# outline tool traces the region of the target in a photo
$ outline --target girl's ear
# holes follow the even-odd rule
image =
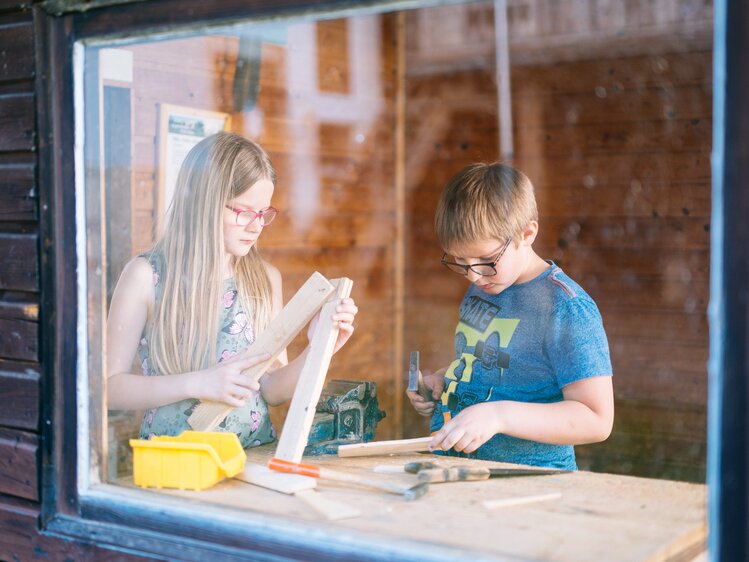
[[[536,220],[530,222],[526,228],[521,232],[521,245],[529,246],[532,245],[536,238],[538,233],[539,227],[538,221],[534,221]]]

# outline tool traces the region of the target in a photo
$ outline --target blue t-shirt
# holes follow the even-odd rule
[[[540,403],[551,403],[563,400],[562,387],[585,378],[612,375],[608,344],[599,310],[589,295],[557,266],[550,261],[551,266],[531,281],[510,286],[498,295],[488,295],[472,284],[466,293],[460,307],[460,318],[455,334],[455,358],[445,374],[445,389],[432,417],[431,430],[435,431],[465,408],[480,402],[503,400]],[[545,444],[497,434],[468,457],[481,459],[576,470],[574,446]],[[458,454],[453,449],[448,454]]]

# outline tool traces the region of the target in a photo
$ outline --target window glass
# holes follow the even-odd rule
[[[443,251],[434,234],[434,215],[439,195],[450,177],[468,163],[502,160],[523,171],[534,184],[541,225],[534,247],[539,256],[554,261],[596,301],[606,327],[614,375],[617,421],[607,442],[576,448],[579,468],[669,479],[704,481],[706,444],[705,432],[712,97],[712,6],[708,3],[671,0],[655,3],[529,0],[473,3],[320,19],[238,23],[229,27],[87,43],[83,71],[88,315],[90,427],[107,428],[92,440],[91,459],[111,482],[124,482],[132,475],[131,439],[137,437],[149,409],[109,409],[104,388],[106,356],[118,344],[105,338],[105,321],[120,275],[134,257],[150,251],[163,234],[179,171],[188,150],[217,131],[232,131],[256,142],[266,150],[278,175],[271,205],[280,211],[257,244],[261,255],[283,274],[283,298],[287,302],[314,270],[329,278],[350,277],[358,309],[355,335],[333,359],[327,378],[375,382],[379,407],[386,415],[376,428],[377,440],[428,435],[428,421],[413,410],[404,394],[409,351],[419,350],[423,369],[435,370],[453,362],[459,305],[469,283],[440,264]],[[287,405],[270,408],[272,424],[280,431]],[[308,344],[304,331],[287,350],[292,359]],[[142,374],[144,357],[134,353],[130,373]],[[229,331],[248,330],[246,318],[233,318]],[[197,261],[202,240],[185,240]]]

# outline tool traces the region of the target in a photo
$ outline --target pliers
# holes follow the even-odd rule
[[[471,466],[442,466],[430,461],[405,463],[404,470],[408,473],[416,474],[420,482],[437,483],[441,482],[485,480],[491,477],[506,477],[560,474],[572,472],[568,470],[538,468],[540,469],[524,468],[491,468]]]

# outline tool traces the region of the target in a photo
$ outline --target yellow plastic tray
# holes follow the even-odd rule
[[[233,477],[244,469],[246,455],[236,435],[232,433],[185,431],[178,436],[156,436],[149,440],[133,439],[129,441],[134,453],[133,464],[133,475],[135,484],[142,487],[169,488],[200,490],[207,489],[223,479]]]

